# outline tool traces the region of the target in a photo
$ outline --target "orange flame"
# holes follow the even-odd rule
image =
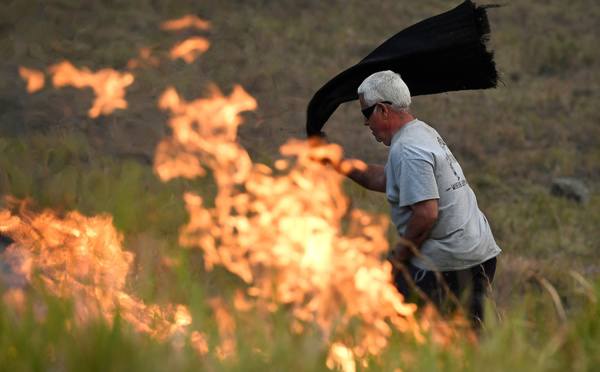
[[[193,348],[198,351],[200,355],[205,355],[207,354],[209,350],[208,345],[206,340],[206,336],[198,331],[193,331],[190,336],[190,342]]]
[[[27,92],[31,93],[35,92],[43,88],[45,84],[45,78],[44,74],[40,71],[32,69],[27,68],[19,65],[19,73],[22,79],[27,82]]]
[[[236,86],[229,97],[224,97],[214,85],[211,89],[213,98],[206,100],[201,99],[188,103],[181,99],[173,88],[168,89],[159,100],[159,107],[164,110],[169,109],[176,115],[168,122],[175,132],[175,136],[164,140],[159,144],[155,158],[155,168],[160,178],[164,181],[181,176],[191,178],[205,175],[203,165],[207,165],[218,173],[224,172],[231,173],[234,180],[242,180],[249,171],[252,164],[249,156],[245,154],[240,145],[234,142],[237,134],[237,126],[242,123],[238,116],[238,112],[255,109],[257,105],[255,100],[251,97],[240,87]],[[186,151],[181,151],[182,146]]]
[[[58,297],[73,298],[78,319],[82,324],[96,317],[103,317],[111,322],[118,305],[121,316],[139,331],[146,332],[161,339],[184,337],[186,328],[191,324],[191,316],[185,306],[172,306],[162,309],[155,305],[148,306],[123,291],[133,257],[131,253],[123,251],[120,244],[121,238],[112,225],[112,218],[108,216],[86,217],[74,211],[61,215],[48,209],[38,214],[29,207],[29,202],[21,202],[7,197],[6,208],[0,210],[0,232],[16,241],[6,248],[2,258],[11,268],[10,277],[4,279],[13,289],[5,294],[3,300],[5,304],[17,308],[22,307],[18,287],[23,287],[27,284],[37,287],[40,283],[32,279],[32,273],[37,272],[45,289]]]
[[[53,75],[52,80],[55,87],[59,88],[70,85],[79,88],[91,87],[96,95],[93,106],[88,113],[90,117],[95,118],[101,114],[106,115],[110,114],[116,109],[123,109],[127,108],[127,102],[124,98],[125,92],[125,88],[133,83],[134,79],[133,75],[129,73],[121,73],[112,69],[102,69],[95,73],[84,67],[80,70],[76,69],[69,61],[64,61],[49,67],[48,71]]]
[[[340,367],[342,371],[347,372],[355,372],[356,368],[354,357],[354,353],[347,347],[340,343],[334,343],[331,348],[326,362],[329,369],[334,369],[336,365]]]
[[[390,222],[385,216],[373,215],[352,208],[342,189],[342,176],[320,162],[324,159],[344,167],[365,165],[346,163],[340,146],[295,140],[289,141],[279,149],[284,158],[276,161],[274,169],[262,164],[254,164],[237,139],[237,128],[242,122],[239,113],[257,108],[257,101],[237,85],[229,96],[224,96],[216,86],[211,86],[207,98],[186,102],[173,87],[164,92],[158,103],[160,108],[171,112],[172,137],[163,139],[157,147],[154,165],[157,175],[164,181],[177,177],[193,178],[212,173],[219,190],[212,209],[205,207],[201,196],[188,192],[183,197],[191,220],[180,231],[180,245],[202,249],[207,270],[220,265],[242,278],[250,288],[236,292],[233,309],[246,312],[255,307],[265,312],[276,311],[282,303],[297,319],[290,326],[292,332],[303,332],[303,322],[315,322],[321,327],[325,344],[349,326],[352,319],[359,319],[354,338],[331,343],[327,365],[351,372],[356,370],[355,360],[379,353],[384,349],[393,330],[412,333],[421,340],[420,328],[413,316],[416,306],[405,304],[392,283],[390,263],[381,259],[389,249],[385,235]],[[146,305],[123,290],[133,255],[121,249],[119,234],[114,230],[110,216],[86,217],[76,212],[60,215],[51,211],[34,214],[26,205],[9,199],[7,208],[0,210],[0,231],[17,241],[2,254],[12,268],[11,286],[36,285],[31,273],[39,272],[44,285],[57,296],[73,296],[81,322],[98,315],[110,320],[118,306],[123,318],[139,330],[171,342],[178,349],[188,341],[202,356],[208,352],[207,337],[196,330],[187,336],[193,318],[184,305]],[[65,61],[49,68],[54,86],[58,88],[69,85],[79,88],[91,87],[97,96],[88,114],[92,117],[126,108],[125,88],[133,82],[133,75],[106,69],[93,73],[87,68],[77,69]],[[223,358],[234,355],[237,347],[234,317],[223,298],[209,300],[222,340],[216,354]],[[189,64],[210,47],[207,40],[197,37],[186,40],[171,50],[171,58],[182,58]],[[207,29],[210,24],[193,15],[162,23],[162,30],[176,30],[189,27]],[[3,302],[18,307],[23,295],[18,288],[4,294]],[[140,50],[141,60],[151,60],[151,50]],[[132,60],[130,68],[140,67],[140,62]],[[435,323],[427,323],[426,327],[435,328]]]
[[[334,145],[320,146],[293,139],[281,147],[281,153],[290,159],[278,161],[276,167],[280,174],[261,164],[252,164],[247,153],[235,140],[241,111],[254,109],[257,103],[238,86],[227,99],[213,86],[211,98],[187,103],[172,88],[165,92],[158,103],[161,108],[171,110],[173,114],[170,123],[174,134],[158,146],[155,161],[155,170],[163,180],[181,176],[192,178],[206,174],[204,167],[210,168],[219,187],[214,209],[205,208],[201,197],[188,192],[184,196],[191,221],[181,230],[180,243],[185,246],[198,247],[203,250],[207,269],[222,265],[252,285],[247,294],[256,298],[256,305],[273,312],[279,303],[288,304],[299,321],[316,321],[323,330],[326,339],[337,327],[345,327],[354,316],[362,320],[361,338],[351,350],[354,355],[377,354],[386,346],[393,327],[402,331],[420,332],[412,317],[415,306],[404,303],[391,281],[391,265],[380,260],[389,247],[384,235],[390,222],[384,216],[373,216],[351,209],[341,187],[342,177],[316,160],[326,158],[340,163],[342,156],[341,148]],[[246,309],[249,303],[236,296],[236,305]],[[333,353],[335,362],[341,361],[340,346]],[[347,219],[346,232],[342,227],[342,219]],[[296,323],[294,329],[303,329]]]
[[[218,298],[214,298],[209,301],[209,304],[213,310],[222,340],[221,346],[217,350],[217,355],[221,360],[234,355],[237,344],[234,334],[236,326],[235,322],[222,299]]]
[[[170,52],[169,54],[172,59],[183,58],[188,64],[193,62],[197,57],[206,51],[210,47],[210,43],[205,39],[201,37],[193,37],[177,44]]]
[[[210,22],[203,20],[198,17],[194,15],[188,15],[178,19],[163,22],[160,27],[162,30],[166,30],[170,31],[183,29],[192,27],[197,29],[206,30],[210,28]]]

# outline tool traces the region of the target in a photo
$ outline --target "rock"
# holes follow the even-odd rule
[[[578,202],[584,204],[589,202],[590,194],[589,190],[582,181],[574,178],[558,178],[553,180],[550,191],[551,195],[564,198]]]

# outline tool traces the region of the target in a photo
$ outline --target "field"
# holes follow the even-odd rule
[[[378,260],[397,239],[385,216],[389,210],[384,195],[369,193],[336,176],[329,168],[306,161],[307,150],[292,139],[305,139],[306,107],[314,92],[336,74],[353,65],[397,31],[460,4],[444,0],[418,2],[335,0],[328,1],[54,0],[4,0],[0,5],[0,166],[0,232],[20,244],[0,241],[0,370],[157,370],[278,370],[469,371],[588,371],[600,369],[600,228],[600,129],[598,49],[600,6],[596,1],[516,0],[488,11],[492,32],[490,42],[502,81],[496,89],[413,97],[412,114],[435,127],[458,158],[503,251],[487,308],[486,326],[476,343],[461,319],[443,319],[425,311],[398,317],[396,300],[372,298],[369,293],[389,293]],[[388,152],[363,126],[357,101],[342,105],[324,127],[331,142],[340,145],[346,156],[384,164]],[[550,195],[550,185],[555,178],[576,178],[590,189],[589,202],[580,203]],[[101,89],[92,78],[114,76],[123,93],[100,103]],[[175,140],[190,137],[175,126],[181,122],[202,134],[191,148]],[[173,57],[174,49],[188,39],[196,42],[190,53]],[[365,289],[354,282],[359,272],[374,280]],[[38,86],[27,84],[26,71],[42,76]],[[212,130],[192,125],[194,118],[214,123]],[[327,262],[313,251],[315,245],[331,256]],[[190,24],[166,23],[193,14]],[[180,154],[192,154],[187,160],[174,160]],[[84,79],[76,83],[66,70]]]

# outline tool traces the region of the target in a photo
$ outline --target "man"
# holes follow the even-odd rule
[[[358,88],[359,100],[364,117],[364,125],[369,127],[377,141],[390,147],[387,165],[368,165],[366,169],[354,168],[344,174],[367,189],[386,193],[387,199],[391,206],[391,219],[403,240],[390,252],[390,259],[395,267],[395,285],[407,300],[413,300],[418,291],[444,311],[449,303],[452,309],[460,299],[466,305],[474,321],[480,322],[483,316],[483,299],[486,289],[492,282],[496,267],[496,257],[501,251],[494,241],[488,222],[478,207],[475,195],[467,182],[460,166],[439,134],[430,126],[412,116],[409,108],[411,101],[409,89],[399,75],[391,71],[382,71],[369,76]]]

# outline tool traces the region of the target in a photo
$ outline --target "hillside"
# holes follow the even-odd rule
[[[205,95],[207,83],[215,83],[226,95],[237,83],[258,101],[258,110],[244,114],[245,124],[240,127],[239,139],[256,161],[273,161],[281,144],[294,137],[304,138],[305,109],[313,93],[334,75],[352,65],[395,32],[456,5],[444,0],[420,5],[389,1],[367,4],[357,1],[303,2],[301,6],[292,1],[212,2],[173,1],[169,2],[135,1],[124,3],[109,1],[73,0],[42,1],[28,0],[3,3],[0,15],[0,48],[4,57],[0,63],[0,128],[6,138],[23,138],[41,133],[50,143],[53,137],[75,135],[100,154],[151,164],[157,142],[167,133],[166,114],[157,107],[157,98],[169,86],[174,86],[188,101]],[[598,236],[595,227],[582,227],[572,218],[598,222],[596,191],[600,181],[598,107],[598,52],[595,46],[600,8],[594,1],[578,1],[572,4],[550,1],[514,1],[501,8],[488,10],[492,30],[491,45],[503,83],[495,90],[450,93],[445,95],[414,97],[413,113],[437,128],[454,151],[481,198],[481,202],[506,250],[512,252],[524,239],[527,250],[518,249],[520,255],[543,251],[553,245],[543,241],[550,230],[574,224],[561,246],[576,238],[576,254],[596,258]],[[49,83],[41,90],[30,95],[18,73],[18,66],[44,71],[62,60],[95,71],[105,68],[134,72],[135,82],[125,90],[129,108],[93,119],[86,114],[93,96],[90,89],[54,88]],[[377,145],[363,127],[357,104],[348,103],[339,108],[324,129],[332,141],[342,144],[348,156],[355,156],[369,162],[385,162],[386,148]],[[549,221],[533,232],[527,217],[533,208],[549,208],[557,202],[546,197],[552,179],[559,177],[576,177],[592,188],[592,202],[587,210],[569,203],[570,215],[556,227]],[[170,46],[193,35],[208,39],[211,47],[193,63],[166,58]],[[210,22],[208,30],[161,31],[160,23],[192,13]],[[132,69],[127,66],[128,60],[139,59],[142,48],[148,48],[159,63]]]
[[[180,226],[188,218],[181,195],[183,191],[198,188],[212,196],[215,187],[206,180],[159,182],[151,169],[158,142],[172,132],[168,126],[169,112],[158,107],[161,96],[171,86],[188,102],[207,96],[211,83],[227,96],[239,85],[258,102],[258,109],[245,112],[237,137],[254,162],[271,165],[280,157],[278,148],[292,138],[305,138],[305,110],[314,92],[335,75],[355,63],[395,33],[419,21],[456,7],[459,1],[436,0],[420,2],[337,0],[221,1],[174,0],[2,0],[0,12],[0,194],[32,198],[39,206],[62,210],[78,210],[87,215],[109,212],[134,252],[141,254],[148,235],[176,243]],[[600,4],[595,0],[515,0],[488,11],[492,32],[490,42],[502,82],[496,89],[414,97],[412,114],[437,128],[461,164],[503,250],[494,287],[499,313],[509,312],[525,293],[541,291],[543,281],[557,292],[550,302],[560,300],[568,313],[580,311],[572,272],[596,284],[600,277],[600,117],[599,34]],[[93,118],[88,114],[96,95],[91,88],[54,87],[51,68],[66,60],[77,69],[97,72],[109,68],[134,79],[124,89],[127,106]],[[342,105],[324,127],[330,140],[343,146],[346,156],[383,164],[388,149],[376,142],[364,127],[357,101]],[[579,203],[550,195],[550,185],[555,178],[577,178],[590,189],[589,203]],[[361,191],[349,183],[344,185],[353,207],[384,214],[388,211],[384,197]],[[190,62],[168,56],[174,46],[191,37],[208,41],[209,47]],[[165,22],[193,14],[210,24],[171,30],[161,27]],[[20,73],[21,66],[43,73],[44,87],[30,93]],[[183,288],[173,294],[140,283],[148,296],[182,296]],[[390,242],[398,238],[389,232]]]

